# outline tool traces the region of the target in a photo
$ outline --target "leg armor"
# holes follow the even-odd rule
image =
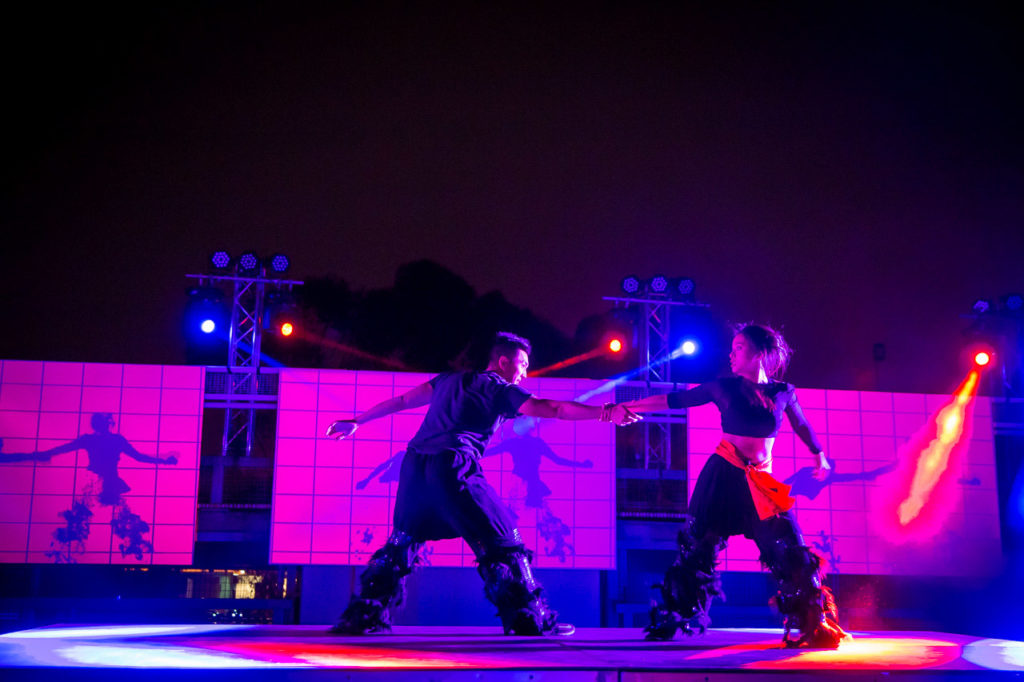
[[[667,570],[663,582],[652,587],[660,589],[663,604],[653,603],[650,613],[651,622],[645,629],[647,640],[669,640],[673,638],[677,629],[688,635],[694,634],[693,626],[703,633],[711,622],[708,613],[713,597],[724,598],[718,573],[715,569],[718,554],[725,546],[725,540],[712,533],[707,533],[700,537],[696,536],[694,531],[695,519],[687,515],[678,534],[679,556]]]
[[[779,587],[773,601],[784,617],[784,631],[783,641],[788,647],[837,648],[842,640],[849,637],[839,626],[836,604],[830,589],[823,585],[822,557],[803,544],[799,532],[791,530],[780,534],[771,542],[759,542],[762,554],[761,561],[769,568]]]
[[[395,530],[385,545],[374,553],[360,578],[360,593],[352,596],[337,625],[330,629],[330,633],[354,635],[391,631],[390,607],[401,605],[404,598],[404,582],[420,558],[416,555],[423,544],[414,542],[411,535]]]
[[[560,632],[556,612],[551,609],[543,595],[542,585],[534,578],[530,565],[531,553],[520,545],[516,547],[499,547],[486,550],[482,547],[474,546],[478,559],[478,571],[485,583],[485,595],[497,608],[506,634],[531,636],[552,632]]]

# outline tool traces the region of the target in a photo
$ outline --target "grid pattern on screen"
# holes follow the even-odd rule
[[[994,444],[990,399],[981,397],[974,401],[969,443],[954,460],[957,467],[949,481],[958,488],[953,495],[955,502],[941,532],[931,541],[893,545],[876,532],[877,501],[885,486],[894,484],[894,466],[909,456],[907,443],[950,400],[951,396],[854,391],[801,389],[797,394],[806,415],[830,458],[836,462],[833,480],[827,485],[817,485],[810,474],[814,461],[806,447],[785,424],[777,437],[773,452],[773,476],[792,485],[797,502],[794,510],[806,540],[828,560],[829,573],[970,575],[980,573],[999,559],[1000,544]],[[688,464],[692,473],[688,488],[691,495],[697,475],[721,438],[720,414],[714,405],[704,405],[688,410]],[[760,571],[757,546],[742,536],[730,539],[721,564],[722,570]]]
[[[348,417],[427,381],[433,375],[382,371],[281,370],[272,517],[271,562],[301,564],[364,564],[390,533],[401,455],[420,424],[427,408],[411,410],[365,424],[352,439],[338,442],[323,436],[332,420]],[[614,486],[614,426],[594,421],[531,420],[522,417],[505,423],[492,440],[481,464],[490,483],[517,515],[525,544],[536,551],[535,565],[565,568],[615,568]],[[525,380],[522,387],[539,397],[570,400],[597,389],[601,382],[566,379]],[[434,566],[473,566],[473,554],[461,539],[428,542],[425,559]],[[613,399],[610,392],[591,395],[586,402],[597,404]]]
[[[138,564],[191,564],[193,553],[201,428],[203,372],[201,367],[13,361],[0,360],[0,510],[0,562]],[[176,455],[176,465],[141,462],[130,455],[134,452],[144,457]],[[62,450],[43,462],[30,455],[55,448]]]

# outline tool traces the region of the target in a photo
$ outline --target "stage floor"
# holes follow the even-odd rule
[[[253,674],[278,679],[415,680],[609,680],[637,682],[648,680],[806,679],[821,674],[840,674],[844,680],[875,680],[890,672],[915,679],[978,678],[994,675],[1024,678],[1024,642],[980,638],[936,632],[853,632],[854,640],[834,651],[781,649],[779,629],[711,629],[706,635],[665,642],[644,642],[640,630],[581,628],[571,637],[504,637],[498,627],[396,627],[394,634],[352,638],[326,635],[324,626],[226,625],[70,625],[39,628],[0,635],[0,675],[5,680],[41,678],[62,680],[163,678],[250,679]]]

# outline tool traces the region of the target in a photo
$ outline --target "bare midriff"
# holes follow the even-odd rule
[[[763,438],[723,433],[723,438],[735,446],[739,455],[752,464],[757,465],[763,464],[771,459],[772,448],[775,440],[774,437]]]

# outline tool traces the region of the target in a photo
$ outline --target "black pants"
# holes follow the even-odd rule
[[[446,450],[436,453],[425,453],[409,450],[403,458],[393,520],[394,529],[408,534],[417,542],[463,537],[475,551],[514,548],[522,545],[516,530],[516,519],[486,479],[477,459],[460,451]]]

